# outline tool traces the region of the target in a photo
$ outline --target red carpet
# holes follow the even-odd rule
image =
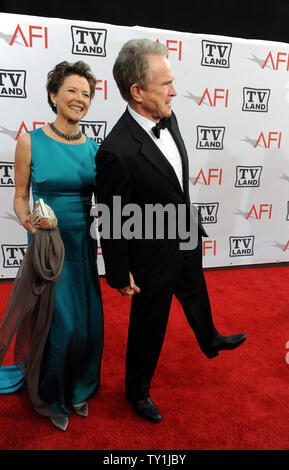
[[[146,450],[289,450],[289,365],[286,361],[287,351],[289,356],[289,317],[289,266],[205,271],[216,327],[224,335],[246,331],[248,339],[238,350],[221,352],[217,358],[209,360],[201,353],[179,305],[174,301],[171,312],[166,338],[151,390],[151,395],[163,414],[163,421],[158,424],[149,423],[136,415],[126,400],[124,392],[124,368],[127,330],[129,311],[129,301],[107,286],[106,281],[102,279],[105,320],[105,338],[102,368],[102,385],[98,394],[90,400],[90,413],[87,419],[73,415],[66,434],[53,427],[49,420],[36,414],[30,407],[26,391],[8,395],[0,395],[0,450]],[[0,316],[3,316],[11,284],[0,283]]]

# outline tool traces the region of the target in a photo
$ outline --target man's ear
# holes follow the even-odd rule
[[[143,100],[142,93],[143,89],[140,84],[135,83],[130,87],[130,91],[132,99],[138,103],[141,103]]]

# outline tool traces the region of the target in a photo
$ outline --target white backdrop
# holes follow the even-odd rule
[[[48,72],[59,62],[83,60],[89,64],[98,80],[95,97],[87,115],[82,123],[83,131],[100,144],[126,107],[112,78],[112,66],[119,50],[125,41],[135,37],[146,37],[165,43],[169,50],[169,58],[175,74],[175,85],[178,92],[173,107],[178,119],[190,160],[190,189],[192,202],[199,205],[209,238],[203,240],[204,267],[216,267],[285,262],[289,262],[289,44],[269,42],[137,27],[123,27],[100,23],[0,13],[0,211],[1,227],[0,278],[11,278],[15,276],[27,247],[26,232],[19,225],[13,212],[14,178],[13,164],[16,141],[22,133],[44,125],[55,118],[47,103],[45,85]],[[100,274],[105,273],[100,248],[99,263]]]

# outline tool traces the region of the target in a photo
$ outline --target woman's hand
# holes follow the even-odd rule
[[[29,232],[33,235],[36,233],[37,228],[39,228],[41,224],[33,225],[31,221],[32,214],[29,214],[25,219],[24,216],[22,220],[20,220],[20,224]]]
[[[36,232],[37,228],[44,229],[50,229],[52,228],[51,223],[48,219],[44,218],[40,218],[39,221],[32,223],[31,218],[32,220],[32,214],[30,214],[25,218],[22,219],[24,220],[19,223],[29,232],[34,235]]]

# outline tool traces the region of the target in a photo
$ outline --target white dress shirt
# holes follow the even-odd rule
[[[148,119],[134,111],[129,105],[128,110],[132,116],[138,123],[149,135],[167,159],[173,168],[176,174],[182,189],[183,189],[183,175],[181,158],[178,149],[174,140],[168,129],[162,129],[160,133],[160,138],[158,138],[153,134],[152,128],[156,124],[153,120]]]

